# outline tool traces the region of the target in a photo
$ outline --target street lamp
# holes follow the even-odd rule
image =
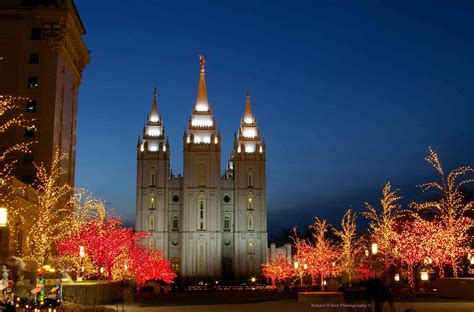
[[[428,272],[426,271],[422,271],[420,274],[421,280],[424,281],[428,281],[429,277]]]
[[[0,209],[0,227],[6,227],[7,223],[8,214],[7,209],[8,208],[2,207]]]
[[[297,269],[298,269],[299,265],[299,264],[296,260],[294,263],[294,268]]]
[[[79,273],[77,279],[79,282],[83,280],[82,275],[81,277],[81,272],[83,272],[83,259],[85,255],[85,250],[84,246],[79,246],[80,265],[80,268]]]
[[[371,247],[371,251],[373,255],[377,254],[378,252],[378,247],[377,243],[372,243]]]
[[[398,274],[395,274],[394,279],[397,283],[398,282],[400,281],[400,274],[396,273]]]

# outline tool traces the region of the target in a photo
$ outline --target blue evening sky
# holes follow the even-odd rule
[[[135,207],[136,143],[151,107],[153,87],[158,89],[159,109],[163,116],[172,151],[171,166],[175,174],[182,173],[182,137],[196,96],[199,76],[198,53],[205,54],[207,90],[222,137],[222,169],[226,163],[231,149],[233,134],[238,127],[244,109],[246,88],[251,90],[253,109],[267,144],[267,189],[270,235],[285,226],[309,224],[316,215],[338,224],[343,212],[350,206],[360,212],[364,201],[376,202],[385,183],[389,178],[408,200],[416,200],[421,196],[414,186],[435,177],[424,159],[429,145],[435,148],[448,169],[463,165],[474,165],[474,1],[127,1],[76,1],[76,5],[87,30],[85,39],[91,52],[91,62],[85,70],[80,92],[77,138],[76,185],[86,187],[124,217],[129,224],[133,224]]]

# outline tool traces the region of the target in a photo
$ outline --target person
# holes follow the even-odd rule
[[[2,281],[0,286],[0,290],[6,290],[8,287],[9,275],[8,273],[9,271],[5,265],[3,265],[2,270]]]
[[[45,290],[44,288],[45,284],[45,280],[44,276],[46,272],[45,268],[41,268],[38,273],[38,276],[36,286],[31,292],[31,293],[35,295],[34,301],[35,303],[39,303],[44,301],[44,296]]]

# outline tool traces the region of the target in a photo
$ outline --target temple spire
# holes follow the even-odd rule
[[[246,99],[246,103],[244,119],[245,123],[249,124],[253,123],[253,116],[251,106],[250,94],[249,90],[247,90]]]
[[[209,106],[206,88],[205,77],[205,65],[206,61],[204,57],[200,53],[199,57],[201,70],[200,68],[200,78],[197,97],[195,106],[195,110],[198,111],[207,111],[209,110]]]
[[[157,96],[157,92],[155,87],[153,95],[154,96],[151,113],[150,117],[150,121],[153,122],[157,122],[159,119],[158,111]]]

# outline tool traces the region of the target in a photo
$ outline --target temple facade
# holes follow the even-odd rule
[[[257,120],[252,112],[250,95],[247,93],[239,128],[233,139],[233,147],[225,169],[221,171],[221,136],[218,130],[212,108],[207,95],[205,77],[205,59],[200,55],[201,67],[197,97],[183,137],[183,175],[175,176],[171,174],[170,163],[171,148],[166,135],[163,116],[159,113],[157,95],[155,90],[151,111],[137,146],[136,228],[137,231],[145,231],[151,233],[147,243],[150,248],[162,250],[164,256],[170,259],[173,268],[181,279],[188,282],[194,282],[214,280],[231,281],[242,281],[259,275],[262,264],[267,262],[268,249],[266,189],[266,148],[257,125]]]

